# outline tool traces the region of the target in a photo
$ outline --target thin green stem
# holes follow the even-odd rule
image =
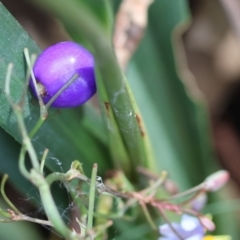
[[[190,203],[202,194],[206,192],[204,191],[206,190],[202,189],[196,192],[195,193],[195,194],[186,200],[182,202],[179,204],[177,205],[182,206],[189,204]]]
[[[90,192],[89,197],[89,201],[88,214],[87,225],[87,229],[88,231],[92,229],[93,225],[93,217],[95,201],[96,184],[97,170],[98,167],[97,164],[94,164],[93,166],[91,178]]]
[[[41,160],[40,168],[40,172],[43,174],[44,167],[47,155],[49,151],[48,149],[45,149]]]
[[[1,193],[3,198],[10,208],[14,211],[19,214],[21,214],[21,213],[12,203],[6,195],[5,192],[4,187],[5,189],[5,184],[8,178],[8,176],[9,175],[5,174],[4,175],[1,182]]]
[[[23,147],[25,144],[27,151],[28,149],[29,156],[30,154],[30,159],[33,166],[36,170],[40,170],[40,165],[35,151],[32,145],[30,138],[28,136],[25,124],[23,119],[22,112],[23,111],[19,111],[19,109],[17,107],[13,106],[13,111],[14,111],[17,118],[17,120],[22,137],[23,141]],[[25,153],[24,151],[23,153]]]
[[[140,192],[140,193],[143,197],[147,196],[160,187],[165,180],[167,176],[167,172],[165,171],[164,170],[161,174],[160,178],[156,181],[152,185],[145,189]],[[131,197],[127,197],[130,198],[126,205],[125,206],[122,210],[122,215],[132,206],[138,202],[139,200],[130,196]]]
[[[202,183],[190,189],[180,193],[174,195],[164,200],[165,201],[167,201],[183,197],[187,195],[191,194],[204,189],[205,185],[205,183]]]
[[[49,186],[54,182],[57,181],[65,182],[69,180],[71,175],[72,174],[65,173],[56,172],[49,174],[46,178],[46,180]]]
[[[145,203],[140,203],[141,206],[144,214],[147,220],[154,231],[158,230],[157,229],[157,227],[154,222],[153,219],[152,219],[150,214]]]
[[[23,89],[22,95],[20,101],[19,100],[19,105],[23,108],[25,100],[25,96],[26,97],[29,85],[31,73],[31,71],[28,66],[25,80],[25,83]],[[33,65],[36,59],[36,55],[34,54],[31,55],[30,63],[31,61],[31,66]]]
[[[27,221],[39,224],[53,227],[53,224],[49,221],[40,219],[34,218],[24,215],[19,215],[21,216],[17,216],[19,220],[18,221],[24,220],[22,221]]]
[[[81,173],[79,174],[85,175],[82,165],[78,160],[76,160],[72,162],[71,165],[70,169],[73,170],[71,169],[75,169],[79,171]]]
[[[12,210],[8,210],[9,212],[8,211],[9,216],[7,217],[11,218],[11,221],[27,221],[36,223],[44,225],[53,226],[51,223],[51,222],[44,220],[39,219],[30,217],[20,213],[17,213]]]
[[[45,110],[45,107],[41,96],[39,91],[38,90],[37,82],[35,76],[33,72],[31,61],[29,56],[29,52],[27,48],[24,48],[24,53],[26,61],[28,68],[29,69],[33,84],[34,84],[34,87],[36,92],[40,107],[41,116],[46,115],[44,114]]]
[[[64,182],[69,181],[75,178],[82,180],[82,181],[90,183],[90,179],[83,175],[77,170],[76,169],[72,169],[65,173],[55,172],[48,175],[46,178],[47,183],[50,185],[55,181],[60,181]]]
[[[46,119],[46,117],[40,117],[38,121],[34,127],[29,134],[29,138],[30,136],[31,140],[40,128]]]
[[[62,92],[66,89],[77,79],[79,75],[77,74],[75,74],[71,79],[67,81],[67,83],[63,85],[63,86],[49,101],[44,107],[42,107],[41,115],[37,123],[31,131],[29,135],[31,139],[32,138],[40,128],[46,119],[47,115],[48,108],[50,107],[53,102],[57,99]],[[37,91],[38,93],[38,89],[34,89]]]
[[[73,74],[75,75],[71,77],[66,84],[62,85],[64,86],[59,89],[61,90],[58,90],[58,91],[49,101],[45,106],[47,110],[48,109],[54,101],[58,98],[60,94],[70,86],[79,76],[78,74]]]
[[[4,217],[9,218],[11,217],[11,214],[8,212],[3,211],[0,207],[0,215]]]
[[[19,168],[22,175],[27,179],[31,178],[30,177],[30,175],[25,166],[25,158],[26,150],[26,146],[22,146],[19,156]]]
[[[171,229],[174,234],[175,232],[175,234],[180,240],[184,240],[184,239],[177,231],[167,217],[164,212],[161,208],[158,208],[162,216],[165,221],[169,226]]]

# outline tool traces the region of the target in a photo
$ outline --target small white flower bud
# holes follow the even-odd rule
[[[212,220],[205,216],[201,216],[200,218],[199,216],[199,220],[203,226],[205,228],[209,231],[214,231],[215,229],[215,225]]]
[[[205,180],[205,189],[208,191],[214,192],[218,190],[226,184],[230,177],[229,172],[228,172],[225,170],[221,170],[212,174],[208,177]]]

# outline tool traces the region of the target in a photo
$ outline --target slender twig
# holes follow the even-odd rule
[[[19,220],[22,220],[27,221],[39,224],[53,227],[54,226],[50,221],[34,218],[32,218],[25,215],[22,215],[21,218],[23,218]]]
[[[22,93],[19,103],[20,107],[23,108],[25,100],[25,98],[27,94],[28,89],[31,75],[31,71],[29,67],[28,66],[25,80],[25,82]],[[32,54],[30,59],[31,65],[32,67],[34,64],[37,56],[34,54]]]
[[[43,155],[41,161],[40,167],[40,171],[43,175],[43,171],[46,158],[49,151],[48,149],[45,149],[43,153]]]
[[[54,101],[58,98],[60,94],[68,88],[79,76],[79,74],[73,74],[75,75],[71,77],[70,80],[68,80],[66,84],[62,85],[64,86],[60,88],[56,94],[55,92],[55,94],[49,101],[45,106],[46,109],[48,109]]]
[[[39,103],[40,107],[41,116],[44,115],[45,109],[44,103],[41,96],[40,92],[38,90],[37,82],[35,76],[33,72],[31,61],[29,55],[29,50],[26,48],[24,48],[24,53],[26,61],[28,68],[30,71],[30,73],[32,80],[36,93]]]
[[[32,69],[32,65],[29,56],[29,52],[27,48],[25,48],[24,51],[25,56],[28,67],[30,70],[31,76],[34,86],[39,102],[41,113],[41,115],[42,117],[46,115],[48,109],[54,101],[58,98],[60,94],[70,86],[79,76],[79,74],[75,74],[71,79],[67,81],[67,83],[62,86],[58,91],[49,101],[45,106],[44,103],[40,93],[38,89],[37,82]]]
[[[179,206],[183,206],[189,204],[190,203],[199,196],[204,193],[205,193],[205,190],[203,189],[201,189],[198,191],[192,196],[186,200],[178,204]]]
[[[32,67],[32,61],[31,61],[29,56],[29,52],[27,48],[24,48],[24,53],[26,61],[28,68],[29,73],[30,71],[30,76],[31,76],[35,91],[37,95],[38,100],[40,108],[40,117],[37,123],[32,130],[29,135],[30,138],[32,139],[35,134],[39,129],[41,127],[47,116],[47,110],[45,106],[42,98],[38,88],[37,83]],[[28,79],[27,81],[29,81]]]
[[[18,163],[21,174],[27,179],[29,179],[30,175],[28,171],[25,166],[25,158],[26,150],[26,146],[22,146],[19,156],[19,158]]]
[[[167,201],[183,197],[187,195],[191,194],[204,189],[205,183],[202,183],[190,189],[180,193],[173,195],[170,197],[166,199],[163,200],[166,201]]]
[[[4,187],[5,189],[5,184],[8,178],[8,176],[9,175],[5,174],[4,175],[1,182],[1,193],[4,200],[12,210],[14,210],[16,213],[21,214],[21,213],[12,203],[6,195],[5,192]]]
[[[29,154],[31,162],[34,168],[39,170],[40,172],[40,166],[37,155],[35,151],[31,142],[31,140],[28,135],[24,121],[22,114],[21,110],[20,112],[16,107],[13,107],[13,111],[14,111],[17,118],[17,120],[22,137],[23,141],[23,147],[26,146],[26,148]],[[24,150],[24,154],[25,156],[25,152]]]
[[[140,204],[144,213],[145,216],[150,225],[155,232],[157,229],[157,227],[152,219],[150,214],[145,203],[141,202],[140,203]]]
[[[165,180],[167,176],[167,175],[166,171],[163,171],[159,179],[153,184],[149,187],[141,191],[139,194],[143,196],[147,196],[149,194],[153,191],[157,189],[158,187],[162,185],[162,184]],[[135,198],[130,197],[132,198],[130,199],[122,210],[122,214],[128,210],[132,205],[136,204],[139,200]]]
[[[197,217],[200,216],[201,216],[203,215],[198,212],[192,209],[182,208],[181,209],[182,212],[190,214]]]
[[[44,220],[30,217],[23,214],[17,214],[13,211],[12,210],[8,210],[9,213],[12,221],[27,221],[37,223],[42,225],[53,226],[51,222]]]
[[[162,171],[160,176],[158,180],[156,181],[150,186],[142,191],[143,194],[146,195],[153,191],[154,190],[160,187],[166,179],[167,177],[167,173],[166,171]]]
[[[46,120],[46,116],[48,116],[46,115],[42,117],[40,117],[38,121],[29,134],[29,137],[32,139],[40,128],[45,120]]]
[[[179,237],[180,240],[184,240],[184,239],[176,230],[173,226],[172,224],[168,219],[164,212],[161,208],[162,207],[157,208],[159,209],[159,211],[161,214],[166,223],[167,223],[173,232],[173,234],[174,232],[176,236]]]
[[[155,180],[159,179],[159,175],[150,171],[147,169],[140,166],[137,167],[137,172],[138,172],[143,175],[150,179]]]

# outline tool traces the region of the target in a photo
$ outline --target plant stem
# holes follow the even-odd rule
[[[162,216],[165,221],[169,226],[171,229],[180,240],[184,240],[184,239],[177,231],[172,224],[168,219],[164,212],[161,208],[158,208]]]
[[[40,168],[40,172],[43,174],[44,166],[47,155],[49,151],[48,149],[45,149],[41,160]]]
[[[170,197],[164,200],[167,201],[183,197],[190,194],[194,193],[198,191],[200,191],[204,189],[205,183],[202,183],[194,187],[183,192],[181,192]]]
[[[54,201],[51,194],[50,187],[44,177],[42,173],[42,166],[40,167],[38,160],[37,155],[30,139],[28,135],[23,116],[23,111],[22,106],[17,104],[12,101],[10,90],[10,81],[13,64],[9,64],[5,84],[5,90],[6,96],[16,116],[18,125],[22,136],[23,145],[21,151],[19,158],[19,162],[20,170],[25,177],[32,181],[32,183],[38,187],[43,205],[47,215],[50,221],[57,231],[61,234],[67,239],[71,240],[75,240],[80,239],[74,231],[70,231],[63,221],[57,209]],[[31,134],[32,138],[37,131],[40,127],[45,119],[47,110],[40,98],[39,103],[40,101],[41,114],[40,118],[36,126]],[[13,205],[6,196],[4,192],[4,185],[6,180],[6,176],[3,180],[1,187],[1,192],[5,200],[15,212],[21,214]],[[26,169],[24,163],[26,151],[28,151],[33,167],[29,173]],[[31,69],[28,56],[28,52],[25,48],[24,54],[25,53],[28,64]],[[34,78],[33,73],[31,68],[32,78]],[[37,90],[39,96],[38,88]]]
[[[75,178],[82,180],[82,181],[90,183],[90,179],[84,175],[81,174],[78,170],[74,169],[71,169],[66,173],[55,172],[50,174],[46,177],[46,180],[50,186],[54,181],[60,181],[65,182],[71,180]]]
[[[43,116],[45,115],[45,108],[40,92],[38,90],[37,82],[35,76],[33,72],[32,65],[29,54],[29,50],[26,48],[24,48],[24,53],[26,61],[28,68],[28,69],[30,72],[30,73],[32,80],[37,96],[39,102],[40,110],[40,115]]]
[[[88,231],[92,229],[93,225],[93,216],[95,200],[96,185],[97,169],[97,164],[94,164],[93,166],[91,178],[90,192],[89,197],[89,201],[88,214],[87,225],[87,229]]]
[[[4,175],[1,182],[1,193],[3,198],[10,208],[16,212],[16,213],[21,214],[21,213],[12,203],[6,195],[4,190],[6,181],[7,181],[8,177],[7,173],[6,175],[5,173]]]
[[[145,216],[150,225],[155,232],[157,229],[157,227],[154,222],[149,212],[145,203],[140,203],[141,206]]]
[[[35,167],[33,168],[39,169],[39,165],[40,166],[38,161],[37,156],[33,148],[32,146],[31,148],[30,140],[28,136],[27,130],[22,116],[22,111],[23,111],[21,107],[13,102],[11,96],[10,87],[11,75],[13,67],[13,64],[10,63],[8,66],[7,73],[5,81],[5,91],[6,97],[8,100],[17,118],[18,125],[22,136],[23,146],[23,147],[27,145],[30,146],[29,150],[29,154],[31,159],[32,165]],[[25,156],[24,151],[20,152]]]
[[[70,80],[66,81],[68,82],[62,86],[49,101],[45,106],[46,110],[50,107],[53,102],[58,98],[60,94],[70,86],[79,76],[78,74],[73,74],[75,75],[71,77]]]
[[[57,209],[54,201],[51,194],[50,188],[47,182],[41,174],[34,169],[32,169],[31,172],[31,181],[38,187],[39,191],[42,201],[43,206],[48,218],[58,232],[67,239],[76,239],[78,238],[71,237],[71,232],[64,223]]]
[[[27,179],[29,179],[30,175],[25,166],[25,158],[26,150],[26,146],[22,146],[19,156],[19,168],[22,175]]]

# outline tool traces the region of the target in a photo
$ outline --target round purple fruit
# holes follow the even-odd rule
[[[51,107],[62,108],[75,107],[84,103],[92,97],[96,92],[96,86],[94,72],[94,59],[91,53],[79,44],[72,42],[60,42],[48,48],[41,53],[35,63],[33,70],[39,89],[39,91],[45,104],[72,78],[76,74],[78,74],[77,79],[66,89],[62,92],[56,100],[52,103]],[[36,97],[36,92],[32,81],[31,79],[30,85]]]

